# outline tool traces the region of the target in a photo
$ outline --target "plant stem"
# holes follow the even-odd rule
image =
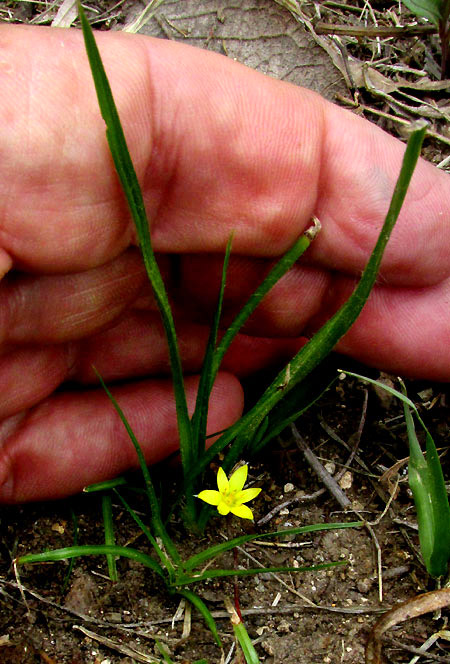
[[[109,493],[104,493],[101,498],[102,502],[102,512],[104,527],[105,541],[105,545],[113,546],[116,544],[115,539],[111,497]],[[115,556],[111,554],[106,554],[109,575],[112,582],[117,582],[118,578]]]

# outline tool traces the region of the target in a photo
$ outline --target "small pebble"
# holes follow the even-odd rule
[[[51,527],[52,531],[56,532],[62,535],[63,534],[65,533],[65,529],[63,524],[61,523],[53,523]]]
[[[423,401],[429,401],[432,399],[433,395],[433,388],[429,388],[425,389],[418,393],[419,398]]]
[[[273,647],[271,643],[267,641],[263,641],[261,645],[262,648],[265,653],[270,656],[274,656],[275,652]]]
[[[361,579],[357,581],[357,587],[358,591],[365,594],[365,593],[369,592],[373,585],[373,581],[371,579],[365,578],[367,579]]]
[[[353,476],[351,472],[347,471],[346,471],[342,477],[339,482],[340,487],[345,490],[351,488],[353,481]]]
[[[258,627],[256,630],[256,634],[257,632],[258,636],[262,636],[263,635],[265,631],[270,631],[269,627],[266,625],[262,625],[264,626]]]
[[[122,621],[122,616],[120,612],[112,612],[108,614],[107,613],[106,617],[109,622],[114,623],[121,623]]]
[[[290,623],[286,620],[281,620],[277,628],[277,631],[281,633],[288,633],[291,631],[291,627]]]

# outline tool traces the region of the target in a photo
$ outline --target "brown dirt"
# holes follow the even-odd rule
[[[263,573],[238,581],[239,599],[247,627],[262,660],[269,664],[362,663],[368,633],[379,612],[432,587],[418,556],[414,511],[403,466],[387,480],[379,479],[408,453],[400,407],[393,400],[383,404],[371,388],[361,444],[345,476],[345,493],[362,516],[373,523],[383,512],[391,489],[399,479],[398,494],[382,520],[372,528],[375,540],[366,528],[328,532],[288,539],[295,547],[264,546],[251,543],[238,552],[237,561],[229,554],[220,559],[220,566],[255,566],[248,553],[263,565],[307,565],[328,561],[347,561],[346,566],[317,572],[282,575],[278,579]],[[175,661],[190,662],[204,656],[209,663],[220,662],[220,653],[199,615],[193,610],[191,634],[182,640],[182,622],[170,625],[178,604],[177,597],[169,596],[154,575],[140,565],[129,560],[119,560],[120,580],[115,584],[109,582],[104,558],[78,559],[66,591],[62,587],[68,564],[58,563],[24,567],[20,579],[27,590],[28,612],[15,586],[11,560],[14,556],[72,544],[71,511],[78,517],[80,543],[102,543],[101,509],[97,497],[84,496],[61,502],[4,509],[0,539],[2,552],[0,625],[1,661],[5,664],[37,662],[64,664],[131,664],[132,660],[117,650],[122,644],[155,656],[155,636],[165,642]],[[204,537],[186,535],[182,525],[175,521],[171,530],[184,557],[227,536],[330,521],[353,520],[353,511],[344,512],[328,492],[312,500],[306,499],[322,487],[290,436],[271,447],[251,468],[252,478],[264,491],[255,503],[256,524],[213,518]],[[345,443],[352,447],[361,420],[366,387],[348,382],[332,387],[301,421],[298,426],[316,455],[339,470],[349,456]],[[450,440],[448,393],[440,386],[410,385],[410,390],[435,434],[439,447],[445,450]],[[386,649],[393,662],[408,662],[411,656],[404,648],[418,647],[446,621],[434,622],[430,615],[406,623],[395,632],[396,646],[387,641]],[[233,597],[234,588],[231,580],[213,580],[196,588],[216,617],[227,653],[233,643],[230,625],[223,606],[223,596]],[[144,538],[119,505],[115,510],[119,543],[145,549]],[[266,525],[258,526],[257,521],[279,504],[294,497],[298,491],[304,499],[287,507]],[[450,651],[443,641],[431,651],[441,662],[449,661]],[[104,645],[96,639],[107,636],[113,645]],[[379,570],[382,576],[383,598],[380,603]],[[90,630],[98,637],[78,631],[77,626]],[[381,568],[377,568],[377,545],[381,556]],[[330,433],[345,442],[338,443]]]

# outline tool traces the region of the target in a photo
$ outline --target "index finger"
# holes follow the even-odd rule
[[[116,33],[96,34],[143,190],[156,250],[167,252],[221,252],[232,230],[234,234],[233,252],[258,256],[279,256],[305,228],[314,212],[322,219],[323,231],[312,249],[311,258],[326,267],[356,274],[363,268],[387,209],[404,150],[403,144],[365,121],[329,103],[312,92],[268,78],[219,55],[172,42]],[[49,272],[86,269],[111,259],[132,242],[134,235],[127,208],[114,172],[79,31],[2,26],[0,33],[1,83],[5,92],[0,101],[0,144],[3,150],[0,165],[0,191],[4,202],[0,214],[0,247],[22,268]],[[420,162],[383,264],[383,277],[396,283],[418,285],[437,282],[448,275],[450,201],[450,178],[427,163]]]

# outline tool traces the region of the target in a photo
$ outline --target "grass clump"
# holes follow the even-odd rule
[[[373,384],[395,396],[402,401],[409,445],[408,479],[416,508],[419,533],[419,540],[421,553],[427,572],[433,577],[437,579],[447,576],[449,571],[450,553],[450,506],[441,464],[433,437],[422,419],[415,404],[408,398],[404,382],[400,379],[401,392],[381,382],[344,370],[345,374]],[[426,454],[422,450],[415,429],[414,418],[416,419],[425,434],[425,441]]]

